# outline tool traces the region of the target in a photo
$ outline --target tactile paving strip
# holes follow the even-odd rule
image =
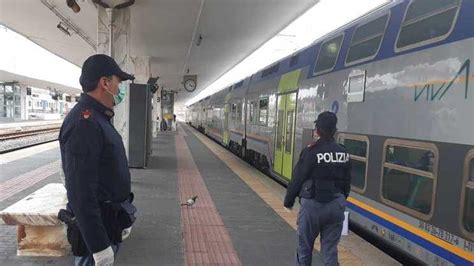
[[[182,134],[175,137],[176,148],[177,166],[178,186],[180,202],[186,202],[186,200],[194,196],[198,196],[196,203],[192,206],[181,206],[181,219],[185,253],[185,265],[241,265],[240,261],[228,233],[205,184],[199,172]]]

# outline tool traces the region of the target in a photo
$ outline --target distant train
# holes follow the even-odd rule
[[[233,85],[189,106],[185,118],[190,124],[274,178],[286,183],[292,178],[292,170],[303,147],[313,141],[313,122],[319,113],[329,110],[337,114],[339,120],[337,141],[344,144],[351,155],[352,165],[352,191],[348,200],[351,222],[371,233],[386,243],[423,263],[434,265],[474,265],[474,91],[471,61],[474,57],[474,0],[395,0],[317,40],[313,44]]]

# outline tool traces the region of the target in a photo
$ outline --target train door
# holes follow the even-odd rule
[[[275,143],[276,143],[275,150],[274,167],[274,171],[278,173],[282,176],[291,179],[293,162],[293,155],[294,133],[296,102],[296,92],[293,93],[278,95],[277,127]]]
[[[208,110],[207,108],[203,108],[203,114],[204,120],[203,118],[202,126],[205,134],[206,133],[208,132]]]
[[[224,106],[224,121],[223,138],[223,143],[226,145],[230,144],[229,143],[229,118],[230,104],[228,103],[227,102]]]
[[[224,99],[224,119],[223,138],[223,142],[227,147],[230,141],[229,124],[229,114],[231,110],[230,109],[231,103],[230,105],[230,100],[232,96],[231,93],[227,93]]]
[[[292,175],[293,161],[295,128],[297,89],[300,72],[300,70],[296,70],[283,75],[279,84],[277,103],[277,127],[275,139],[274,167],[274,171],[287,179],[291,179]]]

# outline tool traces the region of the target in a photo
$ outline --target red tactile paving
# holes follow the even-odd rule
[[[179,193],[180,202],[186,202],[187,199],[197,194],[198,198],[194,206],[188,207],[185,206],[181,207],[181,219],[184,243],[185,261],[185,265],[242,265],[234,248],[228,233],[198,170],[182,135],[178,135],[175,140],[176,144],[177,170]]]
[[[34,170],[21,175],[10,179],[4,182],[0,183],[0,202],[27,188],[54,174],[59,171],[60,164],[59,160],[53,162],[38,168]]]

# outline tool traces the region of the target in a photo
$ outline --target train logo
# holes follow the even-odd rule
[[[441,100],[450,89],[455,82],[465,82],[464,99],[468,99],[468,89],[470,74],[470,61],[471,60],[467,59],[456,74],[449,82],[450,83],[444,82],[441,83],[438,88],[434,87],[441,81],[434,81],[426,83],[422,88],[418,88],[415,84],[415,89],[414,98],[415,102],[419,100],[422,95],[426,95],[425,96],[426,101],[430,101]],[[465,74],[461,76],[461,74],[465,70]]]

